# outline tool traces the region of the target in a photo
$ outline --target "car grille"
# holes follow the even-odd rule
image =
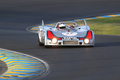
[[[63,41],[63,44],[71,45],[71,44],[75,45],[73,44],[78,44],[78,41]]]

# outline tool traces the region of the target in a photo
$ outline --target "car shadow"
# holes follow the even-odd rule
[[[68,49],[72,48],[70,49],[75,48],[92,48],[94,46],[47,46],[44,48],[53,49],[57,49],[55,48],[60,49],[67,49],[70,48]]]

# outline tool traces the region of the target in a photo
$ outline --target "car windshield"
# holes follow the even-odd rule
[[[71,26],[78,25],[76,23],[63,23],[67,26]]]
[[[56,28],[58,28],[58,30],[69,29],[77,29],[77,27],[82,27],[87,28],[84,26],[88,26],[87,25],[85,20],[76,20],[76,22],[69,22],[71,21],[65,22],[59,22],[56,24]]]

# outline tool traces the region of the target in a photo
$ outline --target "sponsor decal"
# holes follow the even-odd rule
[[[62,35],[69,36],[74,36],[78,34],[75,32],[65,32],[61,34],[64,34]]]
[[[63,40],[77,40],[77,37],[64,37]]]

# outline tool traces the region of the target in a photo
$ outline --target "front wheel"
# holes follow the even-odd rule
[[[40,41],[38,37],[39,46],[44,46],[44,44],[40,42]]]

